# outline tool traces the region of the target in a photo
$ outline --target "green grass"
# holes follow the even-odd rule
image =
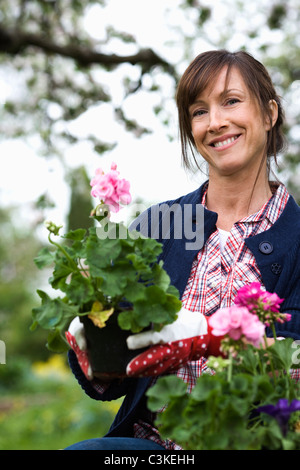
[[[16,361],[12,366],[0,365],[0,392],[1,396],[0,405],[0,450],[59,450],[81,440],[103,436],[108,429],[122,401],[102,403],[91,399],[84,393],[71,373],[64,364],[60,356],[54,356],[49,363],[29,365],[24,361]]]

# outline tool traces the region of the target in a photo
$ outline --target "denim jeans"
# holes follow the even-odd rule
[[[85,440],[69,446],[64,450],[157,450],[163,451],[166,449],[151,440],[134,438],[118,437],[105,437],[103,438],[97,438]]]

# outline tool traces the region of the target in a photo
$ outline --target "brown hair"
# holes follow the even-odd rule
[[[226,50],[215,50],[205,52],[199,55],[193,60],[184,73],[178,85],[176,98],[178,111],[180,136],[181,142],[183,162],[186,168],[192,168],[192,163],[188,154],[190,148],[195,165],[199,167],[195,153],[197,151],[191,129],[191,121],[189,112],[189,108],[195,101],[198,95],[208,86],[224,67],[227,67],[227,81],[231,70],[233,66],[240,72],[250,92],[255,96],[264,116],[270,120],[271,128],[268,132],[267,144],[266,148],[268,172],[270,168],[270,157],[273,156],[277,164],[276,156],[283,148],[285,143],[282,128],[284,116],[280,98],[277,94],[269,74],[264,66],[251,55],[249,53],[242,51],[232,53]],[[278,106],[278,119],[272,128],[272,118],[269,104],[270,100],[275,100]]]

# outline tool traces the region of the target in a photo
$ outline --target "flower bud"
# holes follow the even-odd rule
[[[62,228],[62,224],[61,226],[58,226],[51,221],[45,221],[44,224],[46,228],[47,228],[49,232],[55,234],[53,235],[58,235],[59,233],[60,228]]]

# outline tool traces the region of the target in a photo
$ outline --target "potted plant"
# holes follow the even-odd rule
[[[163,326],[174,321],[181,307],[178,292],[170,283],[170,278],[157,258],[161,250],[161,244],[154,240],[143,236],[137,231],[130,232],[123,222],[112,222],[112,214],[120,210],[122,204],[128,204],[131,200],[128,181],[121,178],[114,163],[106,175],[100,168],[91,182],[93,196],[99,198],[100,202],[91,214],[96,224],[88,230],[79,229],[60,235],[60,228],[51,222],[46,222],[50,246],[43,248],[34,260],[40,270],[52,264],[53,268],[49,283],[52,288],[60,291],[60,295],[54,297],[41,290],[37,291],[42,304],[32,310],[33,317],[32,330],[39,326],[49,331],[48,340],[48,348],[53,351],[62,351],[69,347],[65,335],[71,321],[78,315],[85,325],[91,365],[94,370],[106,366],[117,373],[124,368],[129,359],[124,356],[128,353],[136,355],[139,351],[128,351],[125,340],[129,334],[136,333],[148,328],[159,330]],[[123,360],[120,365],[107,363],[109,358]],[[105,364],[98,365],[96,362],[99,358],[102,362],[105,354]],[[93,339],[94,332],[98,338]]]
[[[282,300],[276,295],[263,291],[257,282],[241,288],[232,307],[219,310],[208,319],[214,336],[224,336],[222,343],[223,356],[208,358],[208,371],[199,377],[191,393],[187,393],[186,384],[177,376],[168,376],[158,379],[157,384],[148,391],[148,407],[153,411],[166,407],[163,413],[159,413],[156,424],[162,436],[173,440],[185,450],[300,450],[300,404],[299,343],[291,338],[277,338],[274,327],[276,321],[283,322],[289,320],[289,315],[279,313],[279,307]],[[265,327],[271,328],[274,335],[274,342],[270,345],[266,340]]]

